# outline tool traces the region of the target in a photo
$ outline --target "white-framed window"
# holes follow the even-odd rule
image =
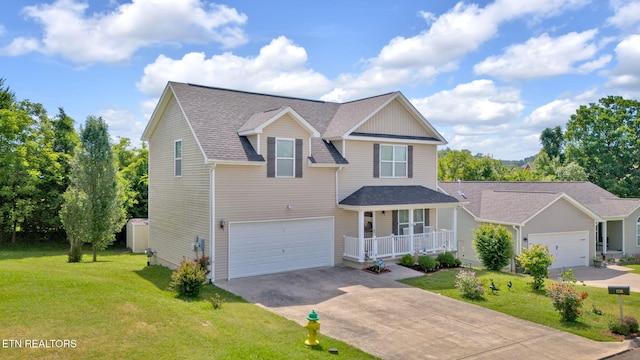
[[[637,220],[636,227],[636,246],[640,247],[640,216]]]
[[[413,230],[414,234],[420,234],[424,233],[428,226],[428,209],[413,209],[413,223],[414,228]],[[409,222],[409,210],[395,210],[397,213],[397,222],[395,225],[394,232],[400,235],[407,235],[410,233],[409,230],[410,223]]]
[[[182,141],[183,140],[179,139],[174,141],[174,176],[177,177],[181,177],[182,175]]]
[[[406,178],[407,176],[408,163],[407,158],[407,145],[386,145],[380,144],[380,159],[379,163],[380,169],[380,177],[385,178]]]
[[[295,139],[276,139],[276,152],[275,156],[276,162],[276,177],[295,177]]]

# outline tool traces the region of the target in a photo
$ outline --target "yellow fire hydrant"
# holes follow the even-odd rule
[[[307,317],[308,322],[305,327],[308,331],[308,337],[306,341],[305,340],[305,345],[312,346],[320,344],[317,338],[317,334],[320,329],[319,317],[316,312],[312,310]]]

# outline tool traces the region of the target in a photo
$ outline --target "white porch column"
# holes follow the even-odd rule
[[[365,259],[365,254],[364,233],[364,211],[362,210],[358,210],[358,233],[359,255],[359,262],[363,263]]]
[[[452,222],[453,238],[453,243],[449,245],[451,246],[453,250],[457,251],[457,213],[458,207],[455,207],[453,210]]]
[[[411,248],[413,252],[414,246],[414,226],[413,209],[409,209],[408,211],[409,215],[409,231],[411,247]]]
[[[602,251],[605,255],[606,254],[608,249],[607,232],[607,220],[603,221],[602,231],[603,243],[603,247]]]

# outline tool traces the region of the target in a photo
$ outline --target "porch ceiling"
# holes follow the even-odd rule
[[[414,185],[412,186],[364,186],[341,201],[339,203],[339,207],[349,210],[374,210],[378,209],[382,210],[405,209],[409,207],[416,208],[454,207],[461,204],[457,199],[453,197],[423,186]]]

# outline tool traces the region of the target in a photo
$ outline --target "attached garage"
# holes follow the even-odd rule
[[[589,266],[589,231],[577,231],[575,232],[543,233],[533,234],[529,234],[528,241],[530,245],[537,244],[549,246],[549,253],[556,259],[550,268],[567,268],[579,266]]]
[[[250,276],[282,272],[333,265],[334,241],[334,217],[313,218],[242,222],[229,222],[229,279]]]

